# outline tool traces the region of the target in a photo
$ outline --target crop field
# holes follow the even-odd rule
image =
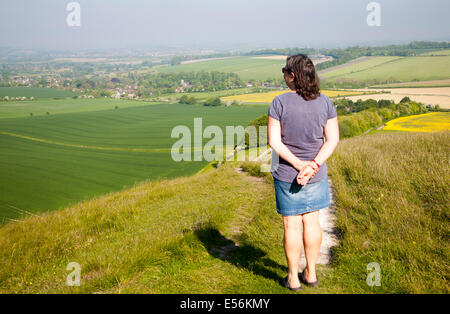
[[[159,102],[163,101],[166,102],[178,102],[180,98],[184,95],[193,97],[197,99],[199,103],[210,98],[231,96],[243,94],[248,94],[258,92],[262,92],[266,90],[263,88],[245,87],[247,88],[240,88],[221,90],[216,91],[200,92],[193,92],[173,93],[165,94],[157,96],[151,96],[148,100]]]
[[[274,97],[288,92],[286,89],[281,91],[275,91],[263,93],[257,93],[237,95],[232,96],[222,97],[221,100],[225,102],[231,102],[235,101],[245,103],[265,103],[263,104],[271,103]],[[320,92],[331,98],[335,97],[339,97],[360,95],[364,95],[365,93],[361,91],[334,90],[323,90]]]
[[[285,64],[285,60],[253,58],[254,57],[234,57],[223,59],[198,62],[186,64],[182,64],[173,66],[161,67],[156,68],[157,71],[162,72],[178,72],[183,71],[187,72],[206,71],[218,71],[238,74],[240,78],[244,80],[257,79],[265,79],[282,77],[281,69]]]
[[[450,112],[433,112],[431,113],[403,117],[388,121],[383,129],[387,131],[398,131],[421,132],[430,132],[443,131],[450,130]]]
[[[333,79],[337,77],[345,77],[350,74],[371,69],[385,63],[391,62],[399,59],[400,57],[393,56],[395,57],[361,57],[356,60],[363,60],[359,62],[355,62],[355,60],[352,60],[345,64],[337,66],[334,71],[333,68],[327,69],[319,72],[319,75],[328,79]]]
[[[206,165],[208,160],[175,162],[171,157],[171,146],[180,138],[171,138],[171,130],[178,125],[186,125],[191,131],[191,144],[193,144],[193,118],[202,117],[202,130],[209,125],[216,125],[222,128],[225,142],[225,125],[241,125],[245,127],[248,122],[265,113],[268,108],[256,106],[224,107],[210,107],[175,104],[152,104],[154,105],[85,112],[77,112],[15,118],[0,119],[0,218],[13,218],[21,216],[26,212],[40,212],[57,209],[97,195],[120,190],[147,179],[172,178],[195,173]],[[205,137],[203,144],[211,140]],[[66,100],[56,101],[63,104]]]
[[[64,100],[44,99],[20,101],[4,101],[0,102],[0,118],[10,118],[32,116],[51,115],[65,113],[86,112],[112,109],[116,108],[121,109],[131,107],[142,106],[152,104],[151,102],[142,102],[129,100],[101,99],[73,99],[69,98]]]
[[[395,101],[393,102],[398,103],[405,97],[409,97],[412,101],[420,102],[426,105],[438,105],[442,108],[450,108],[450,87],[441,87],[429,88],[423,87],[425,88],[395,88],[389,89],[383,88],[382,90],[378,90],[378,94],[367,95],[353,96],[348,96],[345,98],[355,101],[359,99],[365,100],[370,99],[378,100],[385,99]],[[361,91],[365,91],[365,89],[361,89]]]
[[[65,98],[74,96],[79,94],[71,91],[52,89],[48,88],[28,87],[0,87],[0,97],[2,98],[6,96],[11,97],[25,97],[30,98],[28,97],[41,98]]]
[[[440,55],[438,56],[397,57],[378,57],[346,67],[345,67],[323,74],[323,76],[329,80],[344,79],[363,81],[376,79],[381,81],[386,80],[395,80],[404,82],[415,81],[422,81],[448,79],[450,76],[450,56],[446,55]]]

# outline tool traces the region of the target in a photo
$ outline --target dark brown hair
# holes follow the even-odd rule
[[[294,73],[294,85],[297,93],[301,96],[306,100],[312,100],[317,98],[320,94],[319,78],[317,74],[313,63],[309,57],[303,54],[298,54],[287,57],[286,65],[281,71],[289,73]]]

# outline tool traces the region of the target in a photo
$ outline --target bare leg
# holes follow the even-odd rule
[[[284,228],[284,248],[289,271],[288,276],[288,283],[291,288],[296,288],[300,286],[300,283],[298,277],[298,265],[300,257],[301,251],[301,231],[302,215],[297,215],[295,216],[283,216]]]
[[[317,280],[316,273],[316,264],[320,250],[322,239],[322,231],[319,222],[319,211],[315,211],[304,214],[302,218],[303,224],[303,241],[305,253],[306,260],[305,279],[309,282],[313,282]]]

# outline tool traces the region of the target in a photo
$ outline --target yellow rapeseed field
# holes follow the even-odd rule
[[[237,95],[232,96],[222,97],[221,100],[225,102],[230,102],[235,101],[245,103],[271,103],[274,97],[282,94],[287,92],[287,90],[278,91],[269,92],[265,93],[257,93]],[[331,90],[330,90],[323,90],[320,92],[329,97],[337,97],[348,96],[361,95],[365,92],[357,91]]]
[[[428,132],[443,131],[450,130],[450,112],[433,112],[431,113],[408,116],[395,119],[387,122],[383,130],[407,131],[416,132]]]

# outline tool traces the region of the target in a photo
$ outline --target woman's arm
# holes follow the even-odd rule
[[[301,160],[292,153],[289,149],[281,140],[281,128],[279,120],[275,119],[268,115],[268,134],[269,146],[278,153],[278,155],[291,164],[295,168],[300,171],[306,166],[307,162]]]
[[[326,141],[325,142],[314,159],[321,166],[332,154],[336,147],[339,142],[339,130],[338,121],[337,117],[328,120],[324,129],[324,133]]]
[[[339,132],[338,121],[337,117],[328,120],[324,129],[324,133],[326,141],[325,142],[314,159],[321,166],[332,154],[336,147],[339,142]],[[305,167],[304,170],[299,172],[297,179],[299,183],[303,185],[317,172],[313,170],[314,165],[312,163],[310,167]]]

